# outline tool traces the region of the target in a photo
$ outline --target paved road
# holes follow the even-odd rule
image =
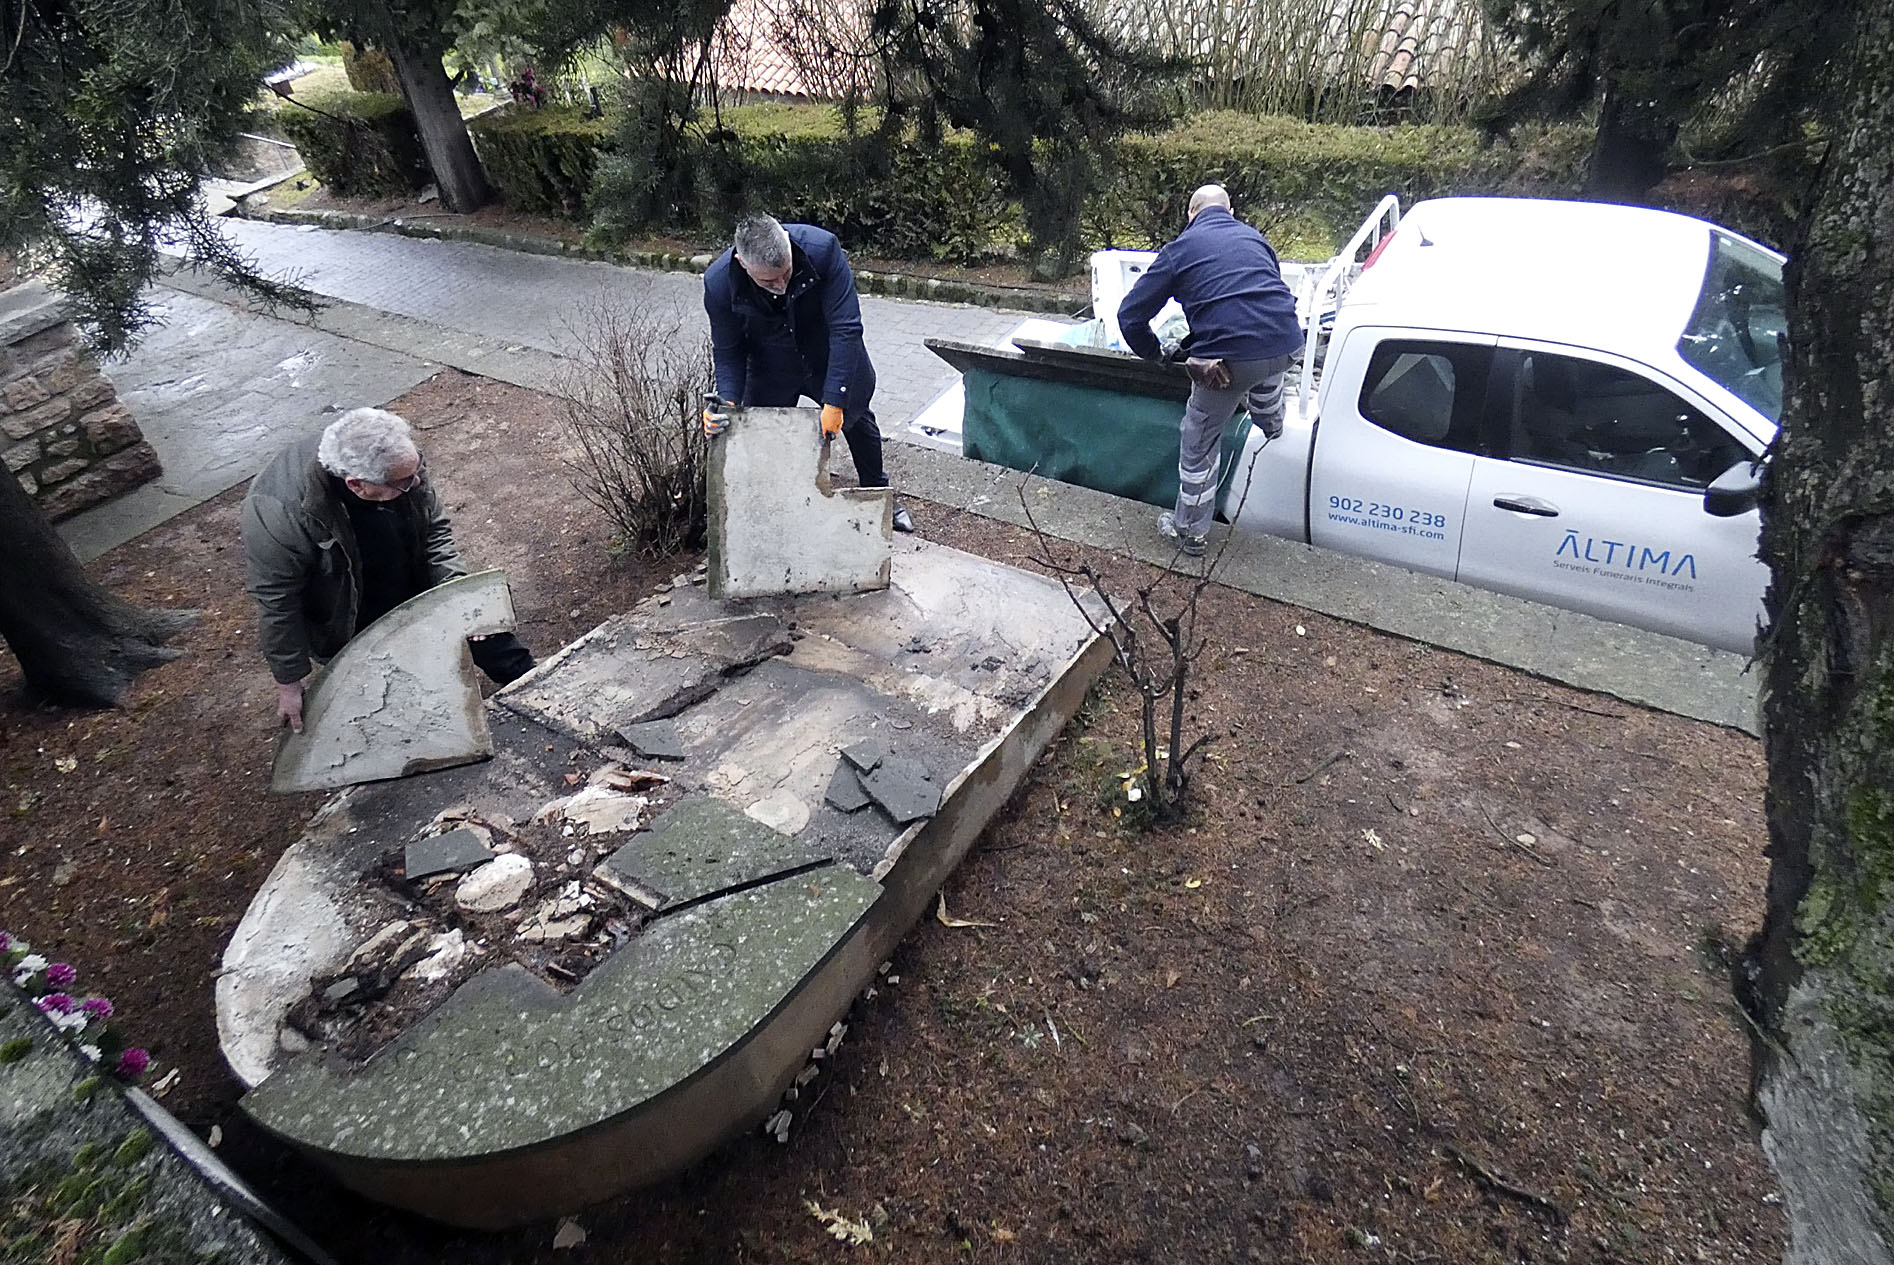
[[[315,293],[497,341],[565,354],[574,347],[573,329],[589,307],[604,302],[676,316],[686,330],[706,334],[700,275],[636,270],[609,264],[519,253],[492,247],[383,234],[284,226],[257,221],[225,220],[227,234],[270,272],[291,275]],[[921,345],[928,335],[983,342],[1016,326],[1025,314],[956,305],[865,296],[861,299],[868,349],[877,369],[876,409],[883,430],[892,435],[957,378],[955,371]]]

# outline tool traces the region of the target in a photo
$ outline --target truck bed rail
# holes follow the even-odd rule
[[[1355,277],[1360,274],[1363,257],[1370,256],[1399,226],[1400,206],[1397,196],[1391,193],[1382,199],[1340,252],[1333,256],[1319,273],[1310,272],[1309,288],[1298,296],[1298,306],[1303,315],[1305,340],[1298,384],[1298,397],[1304,414],[1308,412],[1315,387],[1315,370],[1322,360],[1322,343],[1329,329],[1323,318],[1338,309]]]

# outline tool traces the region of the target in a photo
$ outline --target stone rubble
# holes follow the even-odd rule
[[[533,884],[534,868],[530,859],[516,853],[505,853],[471,872],[458,885],[455,896],[457,907],[466,912],[476,914],[493,914],[509,909],[525,896]]]

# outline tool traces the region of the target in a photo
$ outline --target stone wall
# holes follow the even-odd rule
[[[161,473],[159,459],[64,315],[60,300],[42,284],[33,282],[0,292],[0,457],[52,520],[64,518],[146,483]]]

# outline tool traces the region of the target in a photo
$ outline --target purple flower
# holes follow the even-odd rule
[[[91,997],[81,1003],[80,1010],[93,1020],[102,1020],[109,1019],[114,1012],[114,1007],[108,999],[101,997]]]
[[[10,952],[12,948],[12,939],[9,933],[0,929],[0,954]]]
[[[76,981],[77,973],[76,969],[68,963],[54,963],[47,968],[45,977],[48,984],[57,988],[67,988]]]
[[[126,1048],[120,1055],[114,1073],[123,1080],[134,1080],[145,1072],[150,1062],[150,1057],[147,1051],[138,1047]]]
[[[66,1014],[74,1010],[74,999],[68,994],[61,992],[55,992],[43,996],[35,1003],[42,1012],[50,1014]]]

